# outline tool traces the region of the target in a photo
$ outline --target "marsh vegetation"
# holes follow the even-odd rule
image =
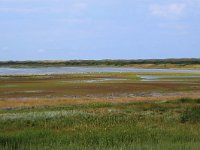
[[[16,76],[5,75],[0,77],[0,149],[98,149],[164,149],[197,150],[200,146],[200,87],[200,81],[199,74],[185,73],[85,73],[83,74],[36,75],[22,75]],[[165,79],[159,80],[144,81],[140,76],[153,76],[162,77]]]
[[[1,149],[82,149],[186,149],[198,149],[200,141],[200,126],[199,99],[188,99],[185,101],[180,100],[168,101],[149,101],[122,103],[107,103],[72,105],[55,106],[46,108],[22,109],[18,109],[10,111],[5,110],[0,113],[0,145]]]

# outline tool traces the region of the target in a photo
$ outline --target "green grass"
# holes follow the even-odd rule
[[[0,111],[0,149],[133,149],[137,150],[144,149],[159,149],[180,149],[191,150],[199,149],[200,145],[200,128],[199,109],[200,111],[198,100],[185,98],[185,100],[182,99],[174,101],[164,102],[143,102],[121,103],[111,103],[72,105],[44,108],[9,110]],[[183,121],[183,115],[187,121]]]
[[[195,123],[196,122],[200,122],[200,106],[198,106],[196,107],[190,108],[186,110],[182,113],[181,120],[181,122],[185,123],[186,122],[191,122]]]

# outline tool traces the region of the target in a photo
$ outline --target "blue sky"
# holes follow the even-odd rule
[[[0,0],[0,60],[44,60],[91,59],[135,59],[158,58],[175,58],[200,57],[200,0]]]

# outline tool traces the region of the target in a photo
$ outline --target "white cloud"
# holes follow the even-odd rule
[[[152,15],[158,16],[161,17],[175,17],[180,16],[185,12],[186,8],[186,4],[182,3],[171,3],[173,4],[164,5],[156,4],[150,5],[150,8],[149,8]]]
[[[39,9],[27,8],[18,8],[6,7],[2,7],[4,8],[0,8],[0,12],[3,13],[33,13],[41,11]]]
[[[162,28],[167,29],[182,30],[185,30],[189,27],[187,25],[179,23],[162,23],[158,24],[158,27]]]
[[[69,1],[61,0],[48,0],[50,1],[45,0],[42,2],[41,2],[38,0],[18,0],[20,1],[14,0],[0,0],[0,13],[63,13],[80,14],[87,10],[90,1],[78,0],[74,1],[70,0]],[[31,2],[32,6],[30,4]],[[46,2],[47,4],[47,5],[45,4]],[[1,3],[2,1],[2,5]]]
[[[187,0],[187,3],[190,4],[196,5],[200,5],[200,0]]]
[[[85,11],[86,9],[87,11],[88,5],[87,3],[79,2],[78,2],[73,4],[69,7],[70,12],[75,13],[81,13]]]
[[[1,48],[0,47],[0,51],[4,52],[9,50],[10,49],[6,46],[5,46]]]
[[[63,18],[65,19],[61,19],[58,21],[63,22],[69,24],[80,24],[85,23],[89,23],[92,21],[90,19],[82,18]]]
[[[37,49],[38,53],[42,53],[46,52],[46,49],[38,49],[38,51]]]

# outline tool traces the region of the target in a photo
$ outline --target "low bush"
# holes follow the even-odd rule
[[[189,122],[195,123],[200,122],[200,106],[195,106],[197,107],[190,108],[186,110],[181,114],[181,118],[180,118],[182,123]]]

